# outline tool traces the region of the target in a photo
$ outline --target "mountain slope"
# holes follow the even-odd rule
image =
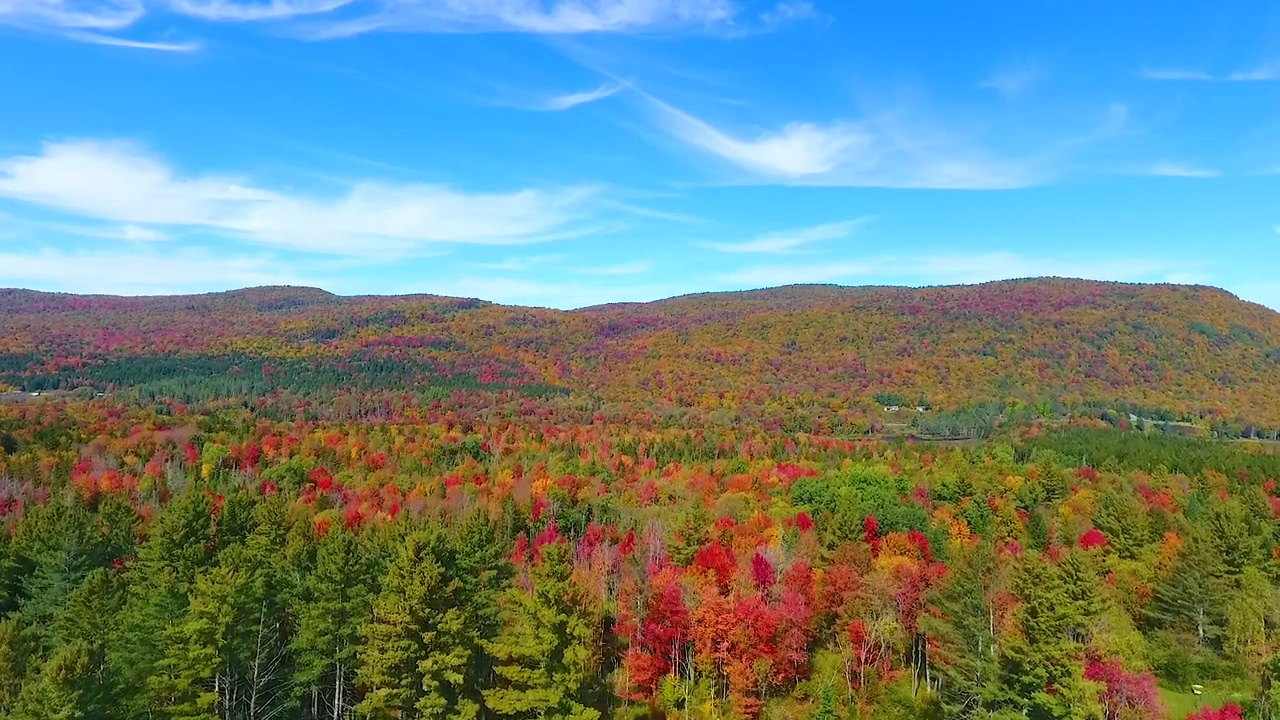
[[[950,408],[967,402],[1057,399],[1072,405],[1097,400],[1154,410],[1280,426],[1280,314],[1217,289],[1195,286],[1117,284],[1056,278],[931,288],[796,286],[746,292],[692,295],[644,304],[607,305],[566,312],[431,296],[343,297],[308,288],[261,288],[198,296],[131,298],[0,291],[0,378],[13,384],[101,382],[102,368],[157,358],[226,358],[223,367],[243,372],[267,363],[275,373],[299,374],[335,368],[363,389],[400,388],[447,378],[483,386],[549,386],[610,400],[714,408],[806,403],[832,406],[862,402],[879,393]],[[146,382],[149,370],[112,375],[120,385]]]

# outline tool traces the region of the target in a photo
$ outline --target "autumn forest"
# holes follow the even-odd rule
[[[0,291],[0,717],[240,720],[348,718],[946,720],[1274,720],[1280,709],[1280,314],[1212,288],[1042,279],[923,289],[802,286],[559,311],[432,296],[342,297],[307,288],[262,288],[202,296],[135,298]]]

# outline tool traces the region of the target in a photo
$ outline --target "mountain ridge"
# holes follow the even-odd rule
[[[1200,285],[1118,283],[1056,278],[1036,278],[978,284],[924,287],[795,285],[736,292],[691,294],[650,302],[600,305],[566,311],[439,296],[340,296],[314,288],[273,286],[202,295],[127,297],[0,291],[0,380],[14,385],[96,383],[94,369],[154,357],[242,358],[235,367],[294,363],[345,368],[346,377],[364,367],[392,373],[369,387],[414,387],[443,378],[464,378],[480,387],[547,387],[617,402],[703,408],[799,406],[845,408],[881,395],[953,408],[979,402],[1117,403],[1192,418],[1214,417],[1280,428],[1280,313],[1217,288]],[[118,370],[108,376],[147,382],[147,373]]]
[[[1106,281],[1062,276],[1031,276],[982,282],[929,285],[844,285],[833,283],[795,283],[737,290],[711,291],[698,291],[647,301],[621,301],[588,305],[562,311],[571,312],[612,307],[648,306],[680,300],[714,297],[752,296],[801,290],[847,292],[904,292],[1009,286],[1031,283],[1059,282],[1125,288],[1179,288],[1220,293],[1245,303],[1267,307],[1260,303],[1243,299],[1227,290],[1213,285],[1192,283]],[[263,285],[197,293],[150,294],[78,293],[62,291],[49,291],[18,287],[0,287],[0,304],[15,297],[55,299],[61,298],[130,299],[149,301],[184,299],[209,299],[285,295],[292,294],[337,301],[414,299],[423,298],[449,298],[480,301],[489,304],[515,308],[558,309],[543,306],[501,303],[483,298],[441,295],[433,293],[373,294],[338,294],[318,286],[300,285]]]

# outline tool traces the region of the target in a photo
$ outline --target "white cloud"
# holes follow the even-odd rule
[[[705,246],[725,253],[788,253],[808,244],[847,237],[852,234],[857,227],[869,218],[860,219],[794,230],[765,234],[748,241],[737,243],[705,243]]]
[[[1004,189],[1030,186],[1040,180],[1033,162],[993,159],[970,143],[936,131],[910,125],[897,117],[885,116],[861,122],[838,122],[822,125],[809,122],[790,122],[777,131],[767,131],[746,139],[734,136],[696,117],[641,92],[657,111],[659,124],[671,135],[754,175],[754,179],[804,185],[953,189]]]
[[[623,86],[618,84],[610,85],[606,84],[590,91],[562,95],[550,99],[534,109],[553,111],[561,111],[607,98],[622,90]]]
[[[791,0],[777,3],[773,8],[760,14],[760,18],[766,26],[774,26],[788,22],[816,18],[818,14],[812,3],[804,0]]]
[[[0,0],[0,22],[36,29],[50,29],[118,30],[130,26],[142,17],[146,11],[143,0]]]
[[[126,225],[118,229],[118,238],[133,241],[152,242],[167,239],[165,234],[149,228],[142,227],[135,225]]]
[[[440,185],[363,182],[352,184],[342,196],[329,198],[290,194],[256,185],[245,179],[212,175],[180,176],[162,160],[129,143],[82,140],[47,144],[40,155],[0,159],[0,196],[88,218],[140,225],[202,228],[234,235],[258,243],[305,251],[355,256],[385,256],[417,252],[434,243],[517,244],[585,233],[596,190],[582,187],[548,191],[527,189],[505,194],[465,193]]]
[[[1191,178],[1207,179],[1221,176],[1221,172],[1213,169],[1198,168],[1174,163],[1161,163],[1147,169],[1141,174],[1164,177]]]
[[[779,131],[762,133],[751,139],[736,138],[693,116],[655,99],[649,98],[660,111],[660,119],[668,131],[685,142],[698,147],[743,168],[765,175],[786,178],[801,178],[829,173],[853,160],[856,155],[870,150],[872,139],[852,125],[840,123],[825,126],[804,122],[789,123]]]
[[[1169,69],[1143,68],[1138,73],[1143,79],[1159,81],[1212,81],[1216,78],[1204,71],[1181,69]]]
[[[127,29],[146,15],[147,9],[144,0],[0,0],[0,25],[10,25],[34,32],[57,35],[70,40],[93,44],[157,51],[183,52],[198,49],[198,43],[152,42],[125,39],[103,33]]]
[[[16,286],[81,293],[140,294],[163,294],[211,291],[237,287],[283,284],[298,285],[316,284],[299,277],[288,270],[290,266],[267,256],[251,257],[226,257],[198,251],[121,253],[71,253],[48,249],[34,253],[0,253],[0,286]]]
[[[424,3],[413,0],[386,0],[376,12],[354,19],[318,24],[307,33],[317,39],[344,37],[378,31],[419,32],[512,32],[545,34],[626,33],[661,30],[709,28],[726,24],[736,16],[739,8],[730,0],[448,0]]]
[[[1026,64],[1000,70],[991,77],[979,84],[979,87],[992,90],[1010,100],[1015,99],[1023,95],[1041,80],[1041,72],[1035,64]]]
[[[178,42],[153,42],[130,40],[102,34],[89,32],[68,32],[63,36],[67,38],[90,44],[165,52],[192,52],[202,49],[202,44],[196,41]]]
[[[87,34],[68,34],[66,30],[118,31],[133,26],[153,8],[209,22],[275,22],[296,38],[323,40],[379,32],[439,33],[502,32],[552,35],[692,31],[718,32],[726,36],[768,31],[785,22],[816,16],[810,3],[798,0],[779,2],[772,10],[746,17],[734,0],[0,0],[0,22],[34,31],[59,34],[78,41],[154,50],[188,49],[186,44],[138,41]]]
[[[1175,69],[1143,69],[1139,71],[1140,77],[1150,80],[1167,81],[1192,81],[1215,82],[1219,81],[1236,82],[1249,82],[1280,81],[1280,61],[1275,61],[1248,68],[1242,69],[1229,73],[1224,76],[1218,76],[1204,71]]]
[[[353,4],[356,0],[274,0],[245,2],[237,0],[168,0],[169,9],[175,12],[204,20],[217,21],[251,21],[276,20],[306,15],[327,13],[342,7]]]
[[[1280,80],[1280,62],[1272,62],[1255,67],[1234,72],[1226,76],[1226,80],[1233,82],[1246,82],[1275,81]]]

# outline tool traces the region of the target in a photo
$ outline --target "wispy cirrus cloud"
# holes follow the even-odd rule
[[[154,51],[189,52],[199,48],[199,43],[128,39],[108,34],[129,28],[148,14],[145,0],[102,0],[97,2],[84,0],[0,0],[0,23],[43,34],[57,35],[73,41],[101,45]]]
[[[615,84],[604,84],[593,90],[562,95],[551,98],[540,104],[534,106],[530,109],[550,111],[563,111],[571,108],[605,99],[614,95],[623,89],[623,85]]]
[[[200,50],[204,45],[198,41],[173,42],[159,41],[143,41],[133,40],[97,33],[76,31],[65,33],[65,38],[89,44],[165,52],[192,52]]]
[[[188,51],[197,48],[190,44],[101,35],[128,30],[154,10],[207,22],[226,23],[271,23],[285,34],[307,40],[326,40],[382,32],[417,33],[491,33],[496,32],[555,35],[705,32],[734,36],[769,31],[786,22],[814,16],[812,4],[797,0],[781,1],[764,11],[749,15],[736,0],[428,0],[159,0],[0,0],[0,23],[83,42],[147,50]]]
[[[747,138],[735,137],[692,115],[660,101],[650,98],[659,112],[659,120],[671,134],[684,141],[745,169],[769,176],[792,179],[828,174],[846,164],[861,151],[867,151],[873,140],[853,124],[839,123],[824,125],[807,122],[788,123],[779,130],[762,132]]]
[[[147,13],[143,0],[104,0],[100,2],[72,0],[2,0],[0,4],[0,22],[33,29],[52,29],[63,30],[72,29],[105,31],[122,29],[132,25]]]
[[[1039,67],[1033,63],[1025,63],[1001,69],[997,72],[979,84],[980,88],[991,90],[1010,100],[1019,98],[1040,82],[1043,76]]]
[[[1138,173],[1152,176],[1180,178],[1195,178],[1204,179],[1220,177],[1222,173],[1217,170],[1197,167],[1175,163],[1159,163],[1143,170]]]
[[[265,1],[221,0],[167,0],[168,10],[198,19],[220,22],[249,22],[279,20],[311,15],[325,14],[346,6],[355,4],[356,0],[269,0]]]
[[[370,11],[351,18],[332,20],[323,19],[303,29],[302,36],[314,39],[327,39],[379,32],[510,32],[555,35],[603,33],[628,33],[668,30],[708,28],[730,21],[740,10],[731,0],[534,0],[455,0],[423,3],[412,0],[388,0],[377,4],[359,3],[360,8],[371,7]]]
[[[769,29],[790,22],[815,19],[821,16],[811,2],[804,0],[785,0],[778,3],[769,9],[759,13],[759,18],[762,22],[762,28]]]
[[[441,243],[507,245],[542,241],[589,233],[598,210],[594,204],[599,192],[594,188],[524,189],[506,193],[470,193],[439,185],[363,181],[350,184],[341,195],[329,197],[286,192],[261,186],[242,178],[206,174],[182,175],[157,156],[134,144],[117,141],[81,140],[46,144],[39,155],[0,158],[0,197],[61,212],[70,217],[123,223],[150,230],[173,228],[200,229],[224,234],[258,244],[308,252],[350,256],[391,256],[417,253]]]
[[[1157,81],[1229,82],[1257,82],[1280,81],[1280,61],[1272,61],[1222,74],[1215,74],[1201,70],[1171,68],[1167,69],[1144,68],[1139,71],[1139,76],[1145,79]]]
[[[1280,61],[1272,62],[1236,71],[1227,75],[1225,79],[1231,82],[1255,82],[1280,81]]]
[[[239,287],[270,285],[310,285],[323,284],[318,278],[299,275],[293,263],[282,263],[272,255],[259,255],[230,257],[198,250],[182,250],[175,252],[138,251],[130,252],[69,252],[52,248],[33,252],[0,252],[0,286],[38,287],[69,292],[141,295],[200,292]]]
[[[933,129],[914,125],[891,113],[865,120],[822,123],[796,121],[775,130],[758,131],[753,134],[734,134],[643,92],[637,91],[654,108],[657,124],[672,136],[747,173],[749,181],[807,185],[950,189],[1002,189],[1026,187],[1041,181],[1043,172],[1035,158],[998,158],[973,142]]]
[[[848,237],[862,224],[871,218],[859,219],[799,229],[764,234],[748,241],[732,243],[714,242],[703,243],[706,247],[727,253],[754,254],[783,254],[790,253],[810,244]]]
[[[1143,68],[1138,71],[1139,77],[1149,80],[1158,81],[1212,81],[1216,78],[1210,73],[1200,70],[1176,68]]]

